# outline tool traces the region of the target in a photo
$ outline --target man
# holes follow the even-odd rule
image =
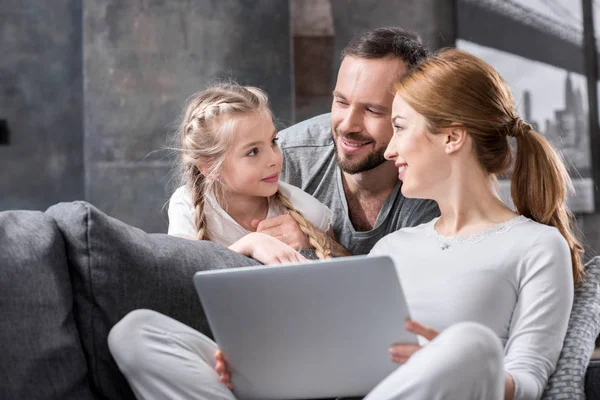
[[[433,201],[405,198],[400,191],[401,183],[398,179],[398,170],[391,161],[386,161],[383,154],[393,134],[390,116],[394,92],[393,86],[399,75],[406,73],[408,69],[427,57],[428,52],[417,35],[399,28],[378,28],[352,40],[342,52],[342,59],[333,96],[331,113],[321,115],[295,125],[281,132],[279,144],[284,155],[282,180],[301,188],[329,207],[333,213],[333,233],[338,243],[333,244],[334,255],[366,254],[380,238],[403,227],[414,226],[427,222],[440,214],[437,205]],[[258,231],[270,234],[297,249],[307,247],[306,238],[289,215],[256,222]]]

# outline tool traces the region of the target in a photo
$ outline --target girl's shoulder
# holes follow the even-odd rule
[[[182,185],[173,192],[170,199],[172,201],[176,201],[189,200],[191,203],[191,193],[189,189],[186,185]]]

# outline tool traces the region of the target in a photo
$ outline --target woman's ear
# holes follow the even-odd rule
[[[446,154],[451,154],[456,152],[460,150],[464,146],[467,139],[467,134],[466,129],[462,126],[457,124],[445,129],[444,134],[445,142],[444,142]]]

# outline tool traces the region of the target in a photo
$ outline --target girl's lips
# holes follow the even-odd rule
[[[269,183],[273,183],[278,182],[279,174],[274,174],[266,178],[262,179],[262,181]]]

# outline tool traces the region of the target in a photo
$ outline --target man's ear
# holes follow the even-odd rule
[[[445,137],[445,142],[444,142],[446,154],[451,154],[460,150],[464,146],[467,139],[467,130],[462,126],[457,124],[445,129],[444,133]]]

